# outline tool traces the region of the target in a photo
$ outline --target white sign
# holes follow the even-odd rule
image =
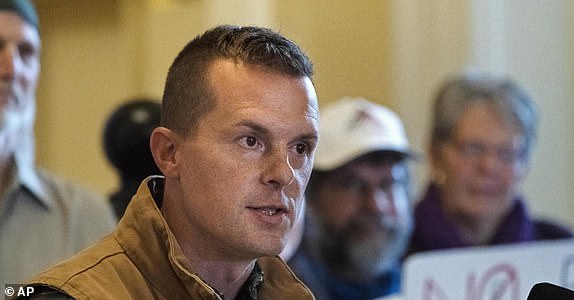
[[[548,282],[574,290],[574,240],[561,240],[559,241],[536,242],[506,246],[496,246],[436,251],[417,254],[409,258],[405,263],[403,271],[402,290],[402,296],[407,300],[524,300],[534,284],[541,282]]]

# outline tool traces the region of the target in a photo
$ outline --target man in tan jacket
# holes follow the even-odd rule
[[[153,131],[150,144],[155,161],[164,176],[149,177],[144,181],[128,207],[115,232],[77,256],[50,269],[29,281],[38,298],[45,297],[84,299],[313,299],[311,292],[297,279],[278,255],[287,243],[287,235],[301,210],[303,194],[311,172],[318,135],[318,104],[312,80],[312,63],[296,44],[275,32],[266,28],[223,25],[213,28],[191,41],[178,55],[168,73],[163,97],[161,126]]]

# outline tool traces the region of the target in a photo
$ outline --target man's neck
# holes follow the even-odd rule
[[[234,299],[240,289],[249,277],[255,265],[256,259],[234,259],[232,253],[223,253],[216,246],[213,241],[205,240],[201,234],[198,235],[187,229],[188,225],[173,201],[166,200],[170,197],[164,193],[164,200],[160,209],[163,216],[185,257],[185,261],[181,262],[186,269],[192,273],[197,275],[204,281],[219,292],[224,295],[226,299]]]
[[[485,245],[489,243],[496,231],[499,225],[500,221],[500,217],[494,216],[488,219],[473,219],[459,215],[455,216],[455,221],[458,225],[462,238],[471,244],[476,246],[481,245]]]
[[[220,293],[224,295],[225,299],[234,299],[243,285],[249,278],[254,266],[255,261],[247,264],[233,263],[235,262],[207,261],[203,260],[203,261],[190,262],[186,267],[188,270],[192,270],[206,282]]]

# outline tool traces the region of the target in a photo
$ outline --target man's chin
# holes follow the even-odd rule
[[[401,243],[390,233],[385,231],[384,233],[372,234],[365,236],[361,239],[355,239],[349,243],[349,247],[347,248],[349,259],[356,265],[366,270],[381,273],[389,269],[397,258],[400,252],[398,243]]]

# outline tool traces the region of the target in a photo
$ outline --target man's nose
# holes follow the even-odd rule
[[[372,212],[375,212],[381,214],[392,214],[394,211],[393,197],[386,191],[382,189],[378,188],[370,188],[366,191],[365,191],[363,204],[366,209]]]
[[[14,50],[10,47],[4,46],[0,51],[0,78],[3,80],[10,80],[14,78],[15,71],[17,66],[17,55],[15,55]]]
[[[266,183],[276,184],[281,187],[287,186],[293,182],[295,177],[294,170],[289,161],[289,157],[286,151],[275,151],[266,157],[264,176],[263,180]]]
[[[505,164],[505,162],[501,160],[495,150],[491,152],[486,152],[482,154],[479,158],[479,164],[482,169],[486,171],[489,171],[497,169]]]

